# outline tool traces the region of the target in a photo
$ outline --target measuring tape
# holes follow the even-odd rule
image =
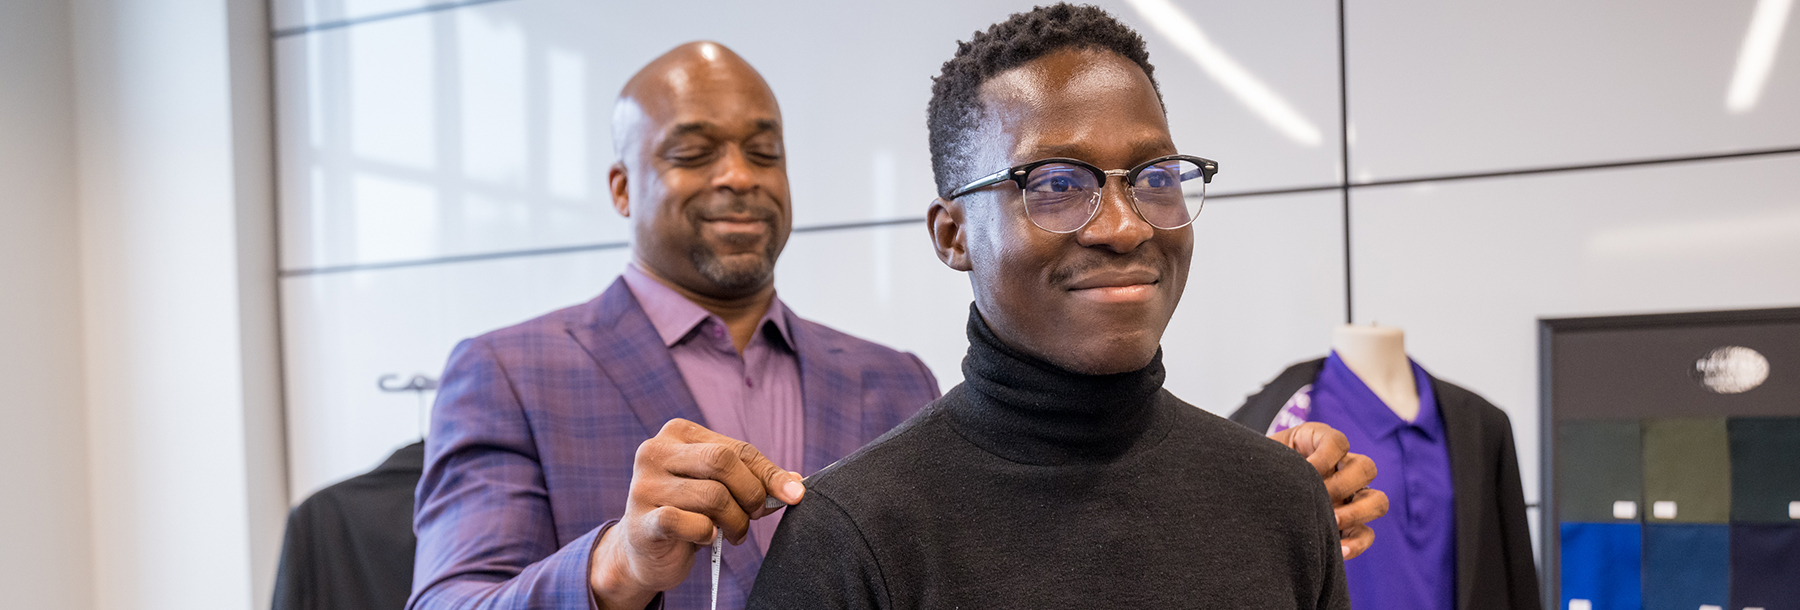
[[[723,542],[722,531],[715,526],[715,537],[711,545],[711,576],[712,580],[711,595],[711,610],[717,610]]]

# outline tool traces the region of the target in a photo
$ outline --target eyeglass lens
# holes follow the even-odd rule
[[[1062,163],[1051,163],[1034,168],[1027,176],[1024,200],[1027,215],[1034,224],[1048,231],[1059,233],[1072,232],[1087,224],[1098,210],[1103,186],[1092,171],[1077,165]],[[1142,218],[1157,229],[1174,229],[1187,225],[1199,211],[1203,200],[1205,183],[1201,168],[1195,163],[1184,160],[1170,160],[1144,168],[1130,185],[1135,207]]]

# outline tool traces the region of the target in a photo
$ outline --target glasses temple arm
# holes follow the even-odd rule
[[[950,200],[980,189],[1008,180],[1013,169],[1008,167],[978,179],[952,191],[945,199]]]

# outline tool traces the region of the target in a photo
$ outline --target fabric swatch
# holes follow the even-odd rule
[[[1728,421],[1731,460],[1732,484],[1731,519],[1735,523],[1765,523],[1800,524],[1790,516],[1790,504],[1800,500],[1800,418],[1734,418]],[[1800,572],[1795,572],[1796,579],[1800,581]]]
[[[1571,608],[1571,600],[1584,600],[1590,610],[1639,610],[1643,609],[1642,572],[1642,526],[1634,522],[1608,523],[1562,522],[1560,526],[1561,570],[1561,608]]]
[[[1645,610],[1693,610],[1708,605],[1723,608],[1729,601],[1729,578],[1731,562],[1729,526],[1706,524],[1645,524],[1643,532],[1643,597]]]
[[[1615,515],[1627,514],[1616,509],[1619,502],[1632,502],[1629,520],[1636,520],[1644,511],[1636,505],[1642,501],[1642,473],[1641,432],[1638,422],[1583,421],[1559,423],[1556,450],[1556,499],[1559,521],[1601,523],[1615,521]]]
[[[1732,490],[1731,455],[1725,418],[1670,418],[1666,419],[1647,419],[1643,423],[1644,504],[1652,509],[1646,523],[1706,523],[1725,524],[1729,522]],[[1659,511],[1658,503],[1665,503]]]
[[[1760,607],[1766,610],[1800,610],[1800,524],[1734,524],[1731,528],[1731,609]]]

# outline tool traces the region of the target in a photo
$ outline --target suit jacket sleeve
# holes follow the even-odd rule
[[[591,551],[610,522],[558,547],[540,458],[524,412],[503,365],[483,338],[462,342],[451,355],[436,403],[427,440],[425,469],[417,491],[414,524],[418,539],[410,609],[481,608],[485,609],[590,608],[594,605],[587,585]]]
[[[851,518],[838,505],[822,494],[813,491],[798,505],[787,508],[767,555],[762,564],[747,604],[748,610],[876,610],[890,607],[888,596],[872,551]]]
[[[1511,602],[1516,610],[1539,610],[1542,605],[1521,480],[1510,418],[1501,410],[1494,408],[1500,420],[1496,426],[1501,437],[1498,460],[1499,512],[1506,557]]]

